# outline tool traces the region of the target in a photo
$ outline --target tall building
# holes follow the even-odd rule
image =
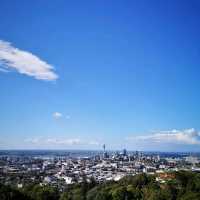
[[[105,148],[106,148],[105,144],[103,144],[103,150],[105,153]]]
[[[125,149],[123,149],[123,153],[122,151],[123,156],[127,156],[127,150]]]
[[[109,157],[108,153],[106,151],[106,146],[107,145],[103,144],[103,157],[104,159]]]

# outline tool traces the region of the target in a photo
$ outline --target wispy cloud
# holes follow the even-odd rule
[[[40,142],[41,138],[28,138],[23,141],[27,143],[38,144]]]
[[[63,117],[63,114],[59,112],[55,112],[51,115],[56,119],[58,119]]]
[[[175,130],[163,131],[158,131],[153,133],[153,134],[138,136],[130,137],[126,138],[126,139],[138,142],[138,141],[142,141],[150,143],[157,143],[164,144],[162,143],[169,144],[179,144],[196,145],[200,145],[200,133],[193,128],[190,129],[180,130],[173,129]]]
[[[52,114],[53,118],[58,119],[63,118],[67,120],[71,119],[71,116],[70,115],[66,115],[60,112],[55,112]]]
[[[59,145],[77,145],[82,144],[82,142],[79,138],[65,139],[63,139],[49,138],[44,141],[44,142],[48,144]]]
[[[0,72],[6,72],[4,73],[10,72],[6,69],[2,68],[0,68]]]
[[[23,74],[34,77],[34,78],[42,80],[46,80],[50,81],[55,80],[59,77],[58,76],[54,71],[54,67],[51,65],[42,60],[38,57],[27,51],[21,50],[11,45],[11,43],[4,41],[0,40],[0,64],[4,69],[5,70],[15,70],[20,73]],[[2,72],[2,67],[1,70]]]
[[[68,145],[72,146],[77,145],[99,145],[99,142],[94,140],[89,141],[83,140],[82,140],[79,138],[71,138],[65,139],[67,138],[62,139],[54,138],[30,138],[25,140],[26,143],[31,143],[37,145],[53,145],[57,146]]]

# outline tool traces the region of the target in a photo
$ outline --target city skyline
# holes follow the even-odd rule
[[[170,1],[162,2],[157,0],[149,1],[81,1],[73,2],[61,0],[56,2],[44,1],[20,1],[1,0],[0,5],[0,125],[0,149],[102,149],[103,143],[110,149],[122,149],[148,151],[200,151],[200,111],[199,104],[200,98],[199,91],[200,83],[199,79],[200,67],[199,54],[200,46],[199,42],[200,26],[199,2],[195,0],[190,1]]]

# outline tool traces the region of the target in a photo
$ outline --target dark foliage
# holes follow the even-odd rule
[[[161,184],[156,181],[155,176],[151,176],[144,174],[133,176],[128,176],[124,178],[117,182],[107,182],[102,184],[98,184],[93,180],[89,183],[84,179],[82,183],[69,186],[63,193],[59,193],[55,187],[34,185],[30,185],[20,190],[18,190],[9,186],[0,185],[0,200],[200,200],[200,174],[196,173],[180,171],[175,173],[175,178],[166,182]]]

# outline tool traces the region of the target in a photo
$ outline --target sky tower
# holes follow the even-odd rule
[[[103,150],[105,153],[106,146],[107,145],[103,144]]]
[[[103,158],[105,159],[109,157],[107,152],[106,151],[106,146],[107,145],[103,144]]]

